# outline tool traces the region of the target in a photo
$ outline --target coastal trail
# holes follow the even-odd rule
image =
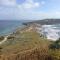
[[[10,35],[6,36],[5,37],[0,43],[0,45],[6,41],[7,41],[7,39],[9,36]]]

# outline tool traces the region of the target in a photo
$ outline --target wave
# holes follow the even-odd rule
[[[50,39],[55,41],[56,40],[59,38],[60,38],[60,24],[56,25],[43,25],[42,28],[41,32],[45,37],[46,35],[47,39]]]

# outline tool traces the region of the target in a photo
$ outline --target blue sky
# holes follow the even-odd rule
[[[60,0],[0,0],[0,20],[22,20],[20,19],[25,20],[36,20],[48,18],[60,18]]]

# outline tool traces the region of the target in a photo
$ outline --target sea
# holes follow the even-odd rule
[[[18,21],[20,20],[0,20],[0,36],[7,35],[13,32],[14,30],[15,32],[15,28],[16,30],[19,26],[19,28],[24,26],[23,25],[22,23],[27,22],[28,21],[22,20]]]
[[[43,25],[42,28],[41,33],[48,39],[55,41],[59,39],[60,37],[60,24],[54,24],[52,25]]]
[[[19,27],[23,27],[25,25],[21,24],[25,22],[29,22],[31,21],[19,20],[0,20],[0,36],[7,35],[12,32]],[[60,38],[60,24],[54,24],[52,25],[42,25],[41,32],[43,35],[47,37],[47,39],[50,39],[55,41],[56,40]]]

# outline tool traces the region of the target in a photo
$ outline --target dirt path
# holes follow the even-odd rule
[[[0,43],[1,44],[5,42],[5,40],[6,42],[9,35],[7,36],[5,36],[5,37]]]

